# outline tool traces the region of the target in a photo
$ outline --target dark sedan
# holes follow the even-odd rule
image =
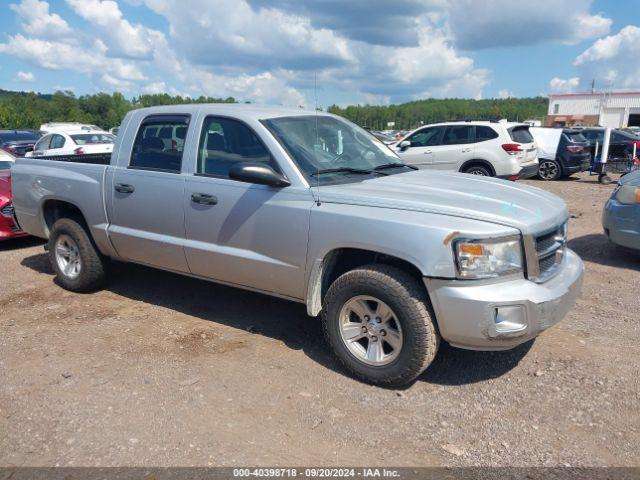
[[[33,150],[34,145],[42,135],[42,132],[35,130],[0,130],[0,149],[2,149],[14,156],[23,157],[28,152]]]
[[[637,154],[640,154],[640,137],[624,131],[614,129],[611,134],[609,152],[609,158],[626,158],[633,153],[634,143],[636,146]],[[586,128],[581,130],[582,135],[589,141],[592,155],[595,156],[595,150],[596,142],[599,144],[598,153],[601,154],[605,130],[603,127],[595,127],[593,128]]]

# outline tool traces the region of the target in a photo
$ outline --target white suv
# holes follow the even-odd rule
[[[479,175],[492,176],[513,180],[535,176],[538,171],[537,149],[527,124],[502,122],[475,121],[473,122],[456,122],[427,125],[413,131],[393,147],[404,162],[419,168],[431,169],[450,170]]]

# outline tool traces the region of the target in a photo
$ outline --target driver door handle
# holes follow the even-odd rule
[[[433,153],[432,150],[428,150],[423,153],[425,154],[429,154]]]
[[[119,183],[116,183],[114,187],[115,190],[120,193],[127,193],[125,194],[133,193],[136,189],[131,185]]]
[[[217,197],[209,194],[197,193],[193,193],[191,196],[191,201],[198,204],[207,205],[217,205],[218,201]]]

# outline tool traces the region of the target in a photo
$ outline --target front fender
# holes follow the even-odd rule
[[[332,203],[322,203],[312,208],[307,259],[307,308],[310,315],[317,315],[320,310],[323,272],[326,266],[326,261],[334,250],[349,248],[371,251],[400,259],[413,265],[424,277],[455,278],[455,267],[451,241],[457,237],[476,238],[489,238],[517,234],[517,230],[497,224],[447,215],[396,209]]]

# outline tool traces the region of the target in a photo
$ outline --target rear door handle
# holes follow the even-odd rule
[[[192,193],[191,198],[192,202],[199,204],[206,205],[217,205],[218,201],[217,197],[209,194],[197,193]]]
[[[430,150],[428,150],[423,153],[425,154],[429,154],[434,153]]]
[[[133,193],[135,189],[132,185],[117,183],[114,187],[115,190],[120,193],[127,193],[125,194]]]

